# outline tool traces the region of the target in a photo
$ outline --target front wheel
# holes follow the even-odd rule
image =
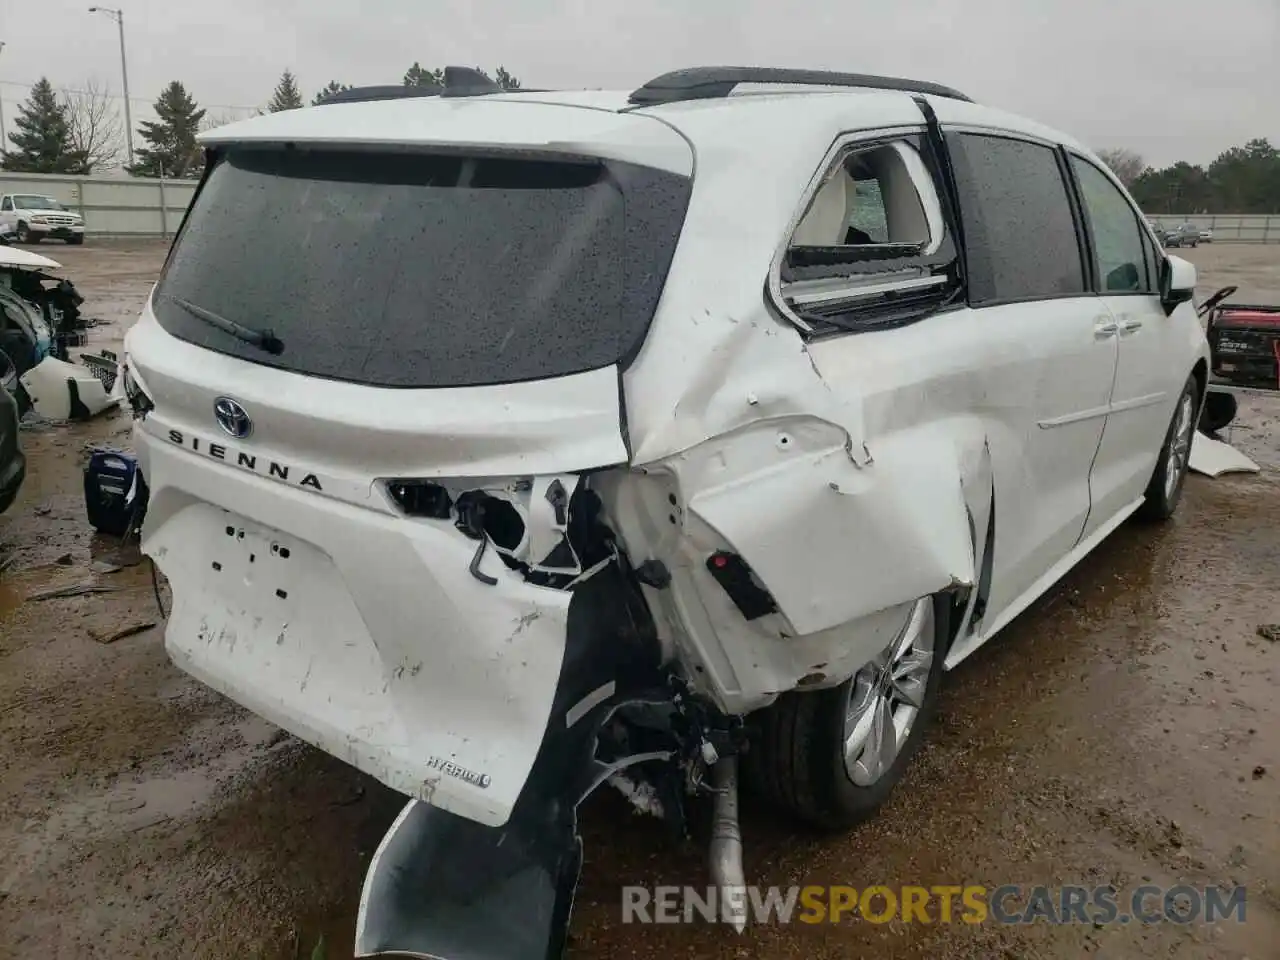
[[[16,234],[17,238],[17,242],[24,244],[34,244],[39,242],[39,238],[34,236],[25,222],[19,222]]]
[[[84,242],[84,236],[82,235],[69,237],[66,241],[68,245],[82,245]]]
[[[1196,410],[1199,398],[1199,386],[1195,376],[1190,376],[1187,381],[1177,403],[1150,481],[1144,495],[1144,500],[1138,511],[1138,516],[1146,520],[1161,521],[1171,518],[1179,503],[1185,482],[1196,425]]]
[[[843,830],[873,815],[888,798],[918,748],[936,703],[948,638],[950,605],[944,597],[928,597],[917,600],[897,638],[844,684],[823,691],[789,692],[752,718],[756,736],[745,758],[749,779],[766,799],[801,821],[823,829]]]

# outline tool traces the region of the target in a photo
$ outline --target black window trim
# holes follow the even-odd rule
[[[1137,208],[1119,180],[1101,165],[1075,149],[1063,146],[1061,152],[1072,186],[1071,190],[1083,219],[1088,250],[1087,265],[1094,294],[1101,297],[1147,297],[1158,296],[1160,259],[1145,217]],[[1084,163],[1099,173],[1116,188],[1134,218],[1141,240],[1145,271],[1147,266],[1146,258],[1149,253],[1155,255],[1151,266],[1156,273],[1145,281],[1151,285],[1151,289],[1136,291],[1112,291],[1103,288],[1104,278],[1098,273],[1094,252],[1094,232],[1083,197],[1082,189],[1074,168],[1070,163],[1073,159]]]
[[[845,130],[836,135],[801,195],[773,259],[764,289],[766,305],[772,313],[796,327],[804,339],[812,341],[859,335],[902,325],[868,326],[866,330],[838,328],[819,331],[798,315],[786,301],[782,291],[784,271],[792,237],[807,213],[810,204],[835,164],[843,155],[856,150],[869,149],[910,138],[919,138],[926,150],[935,149],[926,120],[923,116],[920,121],[859,130]],[[917,150],[926,166],[938,205],[943,233],[941,240],[944,244],[948,233],[955,232],[951,222],[949,188],[929,166],[923,150]],[[935,255],[922,255],[901,259],[902,270],[931,269]],[[929,314],[950,312],[964,306],[964,297],[944,304]],[[919,276],[902,280],[903,290],[919,289]],[[962,257],[958,239],[952,237],[956,257]],[[806,282],[825,278],[813,277],[791,282]],[[923,206],[926,198],[919,197]]]
[[[1092,257],[1088,252],[1077,217],[1075,187],[1069,169],[1064,170],[1063,145],[1034,135],[999,127],[968,123],[960,124],[942,124],[943,135],[971,135],[1010,140],[1048,149],[1053,152],[1061,175],[1064,179],[1064,189],[1066,193],[1076,235],[1077,251],[1081,259],[1082,276],[1086,289],[1081,292],[1064,293],[995,299],[976,304],[972,303],[967,285],[965,302],[970,310],[983,310],[994,307],[1040,302],[1049,302],[1061,300],[1092,298],[1098,296],[1090,282]]]

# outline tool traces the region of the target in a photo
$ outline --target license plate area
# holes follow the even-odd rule
[[[298,588],[305,580],[309,554],[306,545],[283,533],[227,513],[211,542],[205,574],[210,587],[227,599],[237,601],[244,609],[287,619],[296,606]]]

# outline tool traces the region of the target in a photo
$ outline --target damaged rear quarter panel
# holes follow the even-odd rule
[[[894,435],[877,444],[872,462],[856,466],[839,431],[825,444],[815,435],[806,446],[819,447],[787,454],[783,462],[722,482],[690,487],[689,509],[733,545],[772,593],[781,611],[799,635],[815,633],[953,586],[973,583],[973,546],[953,447],[921,430]],[[790,430],[767,427],[738,436],[745,447],[760,439],[784,449],[804,443]],[[763,452],[747,449],[742,459],[761,461]]]

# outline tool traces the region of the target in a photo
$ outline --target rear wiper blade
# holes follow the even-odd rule
[[[189,301],[175,296],[162,294],[165,299],[176,304],[195,318],[219,329],[231,336],[274,355],[282,354],[284,347],[283,342],[270,330],[260,330],[243,325],[212,312]]]

